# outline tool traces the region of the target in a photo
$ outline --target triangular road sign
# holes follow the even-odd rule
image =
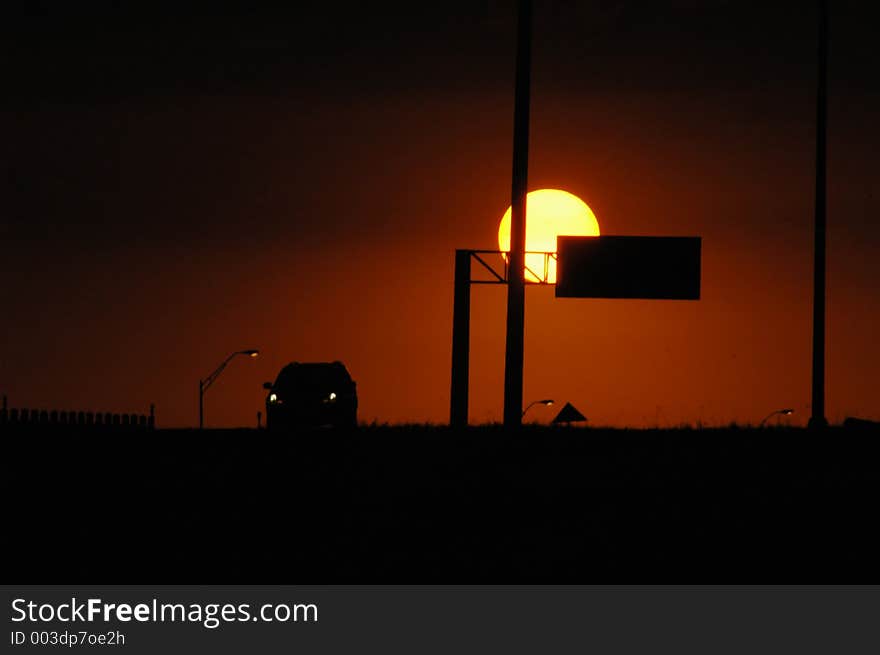
[[[587,418],[570,403],[566,403],[553,420],[552,423],[566,423],[587,421]]]

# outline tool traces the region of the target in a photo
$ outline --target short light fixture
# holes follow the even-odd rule
[[[788,416],[793,414],[795,410],[791,408],[785,408],[783,409],[779,409],[774,411],[769,414],[760,422],[759,427],[763,427],[768,420],[774,416],[779,415],[783,415]]]
[[[526,412],[533,406],[537,404],[541,404],[546,406],[550,406],[554,404],[554,399],[543,399],[541,400],[536,400],[531,402],[525,409],[522,413],[522,417],[525,417]]]

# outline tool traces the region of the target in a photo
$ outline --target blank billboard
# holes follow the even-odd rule
[[[610,236],[588,237],[559,236],[557,240],[558,255],[556,297],[599,298],[663,299],[696,300],[700,297],[701,260],[701,237],[664,237]]]

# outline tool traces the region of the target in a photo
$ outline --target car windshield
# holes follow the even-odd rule
[[[282,370],[275,384],[277,388],[301,390],[330,391],[346,389],[351,383],[351,379],[344,368],[335,365],[321,364],[298,364],[289,366]]]

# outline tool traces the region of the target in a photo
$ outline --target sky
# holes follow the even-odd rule
[[[290,361],[344,361],[358,385],[361,421],[442,423],[448,420],[454,249],[495,249],[498,223],[510,202],[515,34],[515,3],[496,1],[423,5],[299,3],[281,10],[248,3],[169,8],[159,4],[34,2],[4,11],[0,143],[0,390],[14,407],[143,412],[154,402],[160,427],[196,424],[199,381],[235,349],[260,348],[258,359],[236,358],[206,396],[207,423],[214,426],[254,425],[265,398],[261,386]],[[792,424],[807,422],[810,398],[816,12],[811,3],[659,0],[653,3],[535,1],[529,189],[560,188],[577,194],[595,211],[603,234],[703,237],[702,299],[698,302],[555,299],[552,288],[527,288],[524,399],[555,398],[557,406],[532,408],[530,417],[547,422],[564,402],[571,402],[597,426],[756,423],[775,408],[793,407]],[[832,2],[829,73],[827,417],[836,422],[850,415],[880,419],[876,382],[880,356],[874,337],[880,311],[880,240],[875,153],[880,151],[880,66],[872,32],[876,11],[869,2]],[[470,421],[502,419],[505,291],[488,285],[472,292]]]

